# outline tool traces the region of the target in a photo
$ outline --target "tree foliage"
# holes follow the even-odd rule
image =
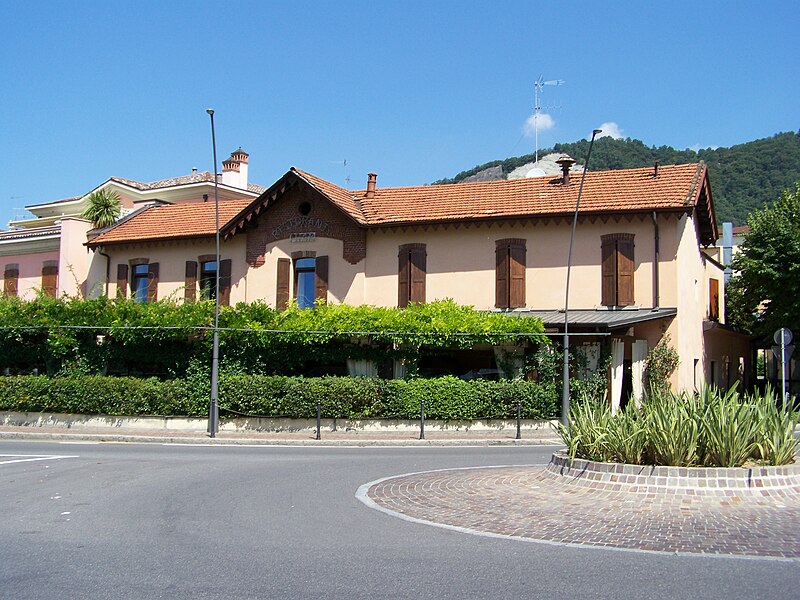
[[[733,277],[726,288],[728,322],[747,329],[768,343],[777,328],[796,326],[800,321],[800,183],[796,183],[793,190],[787,189],[773,204],[752,213],[747,221],[752,230],[746,235],[732,266],[738,274]]]
[[[730,221],[738,225],[744,224],[749,213],[764,206],[764,198],[773,198],[800,178],[800,133],[786,132],[766,138],[728,147],[677,150],[669,146],[649,147],[639,140],[603,138],[596,140],[592,153],[590,169],[594,171],[646,167],[652,166],[657,159],[660,164],[685,164],[703,160],[708,164],[717,217],[720,222]],[[534,154],[491,161],[460,173],[451,179],[443,179],[435,183],[457,183],[485,169],[500,165],[504,174],[508,174],[516,168],[534,161]],[[581,163],[588,152],[589,140],[580,140],[573,143],[555,144],[553,148],[540,150],[540,156],[552,152],[569,154]]]
[[[121,212],[121,201],[119,195],[112,190],[104,188],[91,193],[88,198],[88,204],[81,216],[86,219],[90,220],[96,228],[102,228],[110,226],[118,219]]]

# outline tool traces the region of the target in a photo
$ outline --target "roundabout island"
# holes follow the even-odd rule
[[[384,478],[361,486],[356,496],[370,507],[407,520],[473,534],[507,538],[522,541],[652,552],[800,560],[800,466],[718,468],[664,467],[602,463],[577,459],[571,461],[565,453],[556,452],[547,466],[505,466],[429,471]]]

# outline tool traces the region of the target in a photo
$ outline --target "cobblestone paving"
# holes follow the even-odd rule
[[[490,467],[429,472],[390,478],[371,485],[366,494],[380,508],[420,520],[482,532],[545,541],[651,551],[773,557],[800,559],[800,495],[782,498],[766,497],[755,492],[723,497],[680,496],[667,493],[646,494],[592,489],[548,472],[543,467]]]

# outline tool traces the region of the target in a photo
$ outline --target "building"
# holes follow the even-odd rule
[[[302,307],[321,302],[398,306],[447,298],[482,309],[540,316],[551,334],[563,331],[566,261],[572,221],[580,180],[568,171],[574,161],[564,156],[562,175],[448,185],[378,188],[376,174],[369,174],[366,189],[349,191],[294,167],[256,198],[220,201],[221,244],[219,297],[222,304],[262,301],[279,308],[294,300]],[[676,389],[693,389],[707,380],[725,386],[749,374],[749,340],[725,327],[723,266],[704,252],[718,239],[707,166],[698,164],[587,173],[573,251],[570,300],[570,331],[580,335],[578,344],[593,366],[604,352],[610,354],[612,402],[617,403],[631,391],[640,394],[646,351],[668,336],[682,359],[672,383]],[[88,247],[108,258],[111,277],[103,281],[110,294],[131,295],[142,301],[166,298],[187,301],[215,293],[214,204],[197,202],[179,205],[152,205],[90,240]]]
[[[87,285],[89,278],[96,282],[101,275],[90,276],[91,269],[100,267],[94,253],[87,252],[86,238],[93,225],[81,217],[92,192],[106,189],[116,193],[121,201],[123,219],[144,207],[154,204],[179,204],[189,202],[203,202],[206,198],[214,199],[214,176],[208,172],[199,172],[195,169],[189,175],[145,183],[113,176],[86,194],[25,207],[34,216],[9,222],[9,231],[0,231],[0,263],[3,275],[3,290],[5,294],[30,299],[39,291],[51,296],[85,296],[100,293],[104,290]],[[263,187],[248,182],[248,154],[239,148],[224,162],[219,189],[220,200],[243,199],[252,200],[264,191]]]

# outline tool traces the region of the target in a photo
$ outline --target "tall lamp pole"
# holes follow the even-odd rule
[[[595,137],[603,130],[595,129],[593,131],[584,166],[577,198],[571,232],[568,256],[565,295],[564,322],[564,346],[562,407],[561,422],[565,427],[569,427],[570,395],[569,370],[569,346],[568,323],[569,289],[572,253],[580,202],[586,174],[588,169],[589,161]]]
[[[219,413],[218,409],[219,387],[218,375],[219,367],[219,296],[220,274],[220,241],[219,218],[218,174],[214,118],[214,110],[210,108],[206,111],[210,117],[212,140],[214,168],[215,214],[215,259],[216,263],[215,276],[215,305],[213,335],[211,378],[211,387],[208,424],[208,432],[211,438],[215,438],[219,425]]]

